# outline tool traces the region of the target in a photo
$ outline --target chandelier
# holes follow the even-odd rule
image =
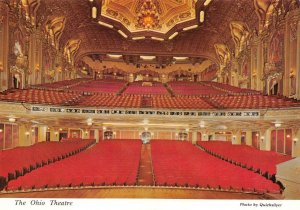
[[[144,0],[144,1],[141,7],[140,6],[140,10],[138,13],[138,26],[146,29],[150,29],[157,28],[159,24],[159,14],[156,6],[153,2],[152,0]]]

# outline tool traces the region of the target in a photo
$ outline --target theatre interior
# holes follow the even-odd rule
[[[205,199],[300,199],[300,0],[0,0],[0,198],[28,197],[45,198],[172,198]]]

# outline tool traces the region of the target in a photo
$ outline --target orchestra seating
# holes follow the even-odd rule
[[[241,166],[255,171],[259,171],[262,174],[266,174],[270,178],[275,175],[276,171],[276,165],[283,162],[290,160],[291,156],[284,155],[271,151],[265,151],[259,150],[253,147],[245,145],[232,145],[231,142],[219,141],[198,141],[197,144],[202,148],[209,153],[214,155],[220,158],[234,163]]]
[[[226,190],[245,191],[263,193],[267,192],[278,193],[280,192],[280,186],[258,174],[227,162],[208,154],[186,141],[155,140],[151,142],[153,168],[156,184],[160,186],[164,185],[167,186],[186,186],[206,188],[215,189]]]
[[[74,86],[69,90],[76,91],[84,92],[99,93],[117,93],[125,86],[126,82],[127,81],[122,80],[112,79],[104,79],[102,80],[92,80],[88,82],[84,83],[81,83],[75,86]]]
[[[152,86],[144,85],[148,83],[146,82],[132,82],[134,83],[130,83],[130,84],[124,92],[124,94],[141,94],[146,95],[144,94],[155,95],[167,95],[168,93],[167,89],[164,87],[162,83],[157,82],[153,82],[149,83]]]
[[[17,179],[9,182],[6,189],[8,190],[29,189],[40,189],[62,187],[97,186],[108,185],[136,185],[139,164],[141,148],[141,141],[133,140],[130,141],[126,140],[110,140],[108,141],[103,141],[85,151],[71,157],[40,168]]]
[[[80,97],[80,95],[75,93],[69,93],[61,91],[50,90],[28,89],[25,89],[21,90],[16,90],[8,91],[4,93],[0,94],[0,100],[12,102],[21,102],[37,104],[48,104],[63,105],[67,105],[71,104],[75,101],[77,101]]]
[[[168,82],[169,87],[173,90],[173,92],[177,95],[195,95],[199,96],[218,95],[225,94],[225,92],[221,90],[219,90],[213,87],[194,82],[178,81]]]
[[[12,149],[0,151],[0,175],[1,183],[0,190],[5,185],[6,181],[17,178],[17,177],[25,174],[35,169],[50,163],[63,159],[67,157],[75,154],[85,149],[94,143],[95,143],[95,139],[90,139],[88,140],[67,141],[61,142],[44,142],[38,143],[32,146],[26,147],[19,147]]]

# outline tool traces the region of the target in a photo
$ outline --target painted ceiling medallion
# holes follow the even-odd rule
[[[136,27],[138,28],[151,29],[159,28],[159,15],[157,7],[152,0],[144,0],[142,5],[138,13],[137,22],[138,23]]]

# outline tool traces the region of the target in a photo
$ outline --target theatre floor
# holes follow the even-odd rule
[[[214,191],[194,189],[164,188],[138,187],[126,187],[124,188],[114,187],[112,188],[102,188],[82,189],[60,190],[53,190],[33,192],[6,193],[1,193],[0,198],[146,198],[185,199],[282,199],[281,195],[277,195],[274,197],[271,195],[260,195],[248,193],[228,192]]]

